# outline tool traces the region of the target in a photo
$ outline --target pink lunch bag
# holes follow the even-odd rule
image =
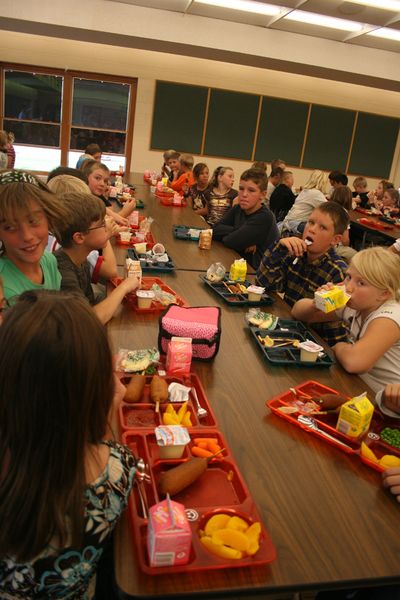
[[[162,354],[166,354],[171,337],[188,337],[192,338],[192,348],[193,358],[199,360],[208,361],[214,358],[219,350],[221,331],[221,308],[212,306],[202,307],[193,307],[187,308],[174,305],[170,305],[160,316],[159,324],[158,347]]]

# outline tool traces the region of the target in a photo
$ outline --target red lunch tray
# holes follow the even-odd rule
[[[361,455],[361,442],[365,443],[379,459],[384,455],[390,454],[400,458],[400,449],[389,445],[380,436],[380,432],[386,427],[400,429],[400,420],[390,418],[375,410],[368,433],[360,438],[352,438],[337,430],[336,425],[338,418],[338,413],[332,412],[320,415],[316,414],[311,415],[321,432],[312,429],[298,421],[298,415],[307,413],[300,409],[297,413],[286,414],[278,410],[284,406],[291,406],[298,400],[308,401],[313,397],[328,393],[339,394],[338,391],[323,385],[315,381],[309,380],[291,389],[296,390],[297,394],[290,390],[285,391],[266,402],[266,406],[276,415],[295,425],[348,454],[358,456],[366,465],[382,473],[385,468]],[[338,441],[324,436],[324,432],[332,436]],[[346,446],[339,443],[343,442]]]
[[[176,566],[150,566],[147,550],[147,536],[148,520],[144,517],[137,484],[133,489],[129,502],[129,510],[132,532],[141,570],[148,574],[152,575],[265,565],[275,559],[276,552],[269,535],[262,522],[254,502],[236,464],[233,456],[223,436],[215,427],[216,421],[199,379],[194,373],[184,378],[167,377],[167,382],[178,381],[196,389],[200,405],[208,411],[208,415],[201,420],[197,418],[195,406],[191,395],[188,404],[194,426],[188,428],[191,438],[212,437],[217,439],[219,444],[224,450],[222,457],[216,457],[210,461],[206,471],[199,479],[171,499],[184,505],[186,514],[192,531],[192,543],[189,564]],[[151,376],[146,381],[142,402],[135,404],[122,404],[119,414],[121,427],[124,431],[121,441],[130,448],[135,456],[140,456],[148,467],[149,480],[142,483],[149,508],[163,499],[158,496],[157,483],[162,473],[192,457],[191,449],[194,442],[189,442],[181,459],[160,459],[154,431],[154,427],[160,424],[160,415],[156,415],[154,404],[148,405]],[[218,557],[208,551],[200,542],[199,533],[204,527],[208,519],[216,513],[221,513],[240,516],[250,524],[257,521],[261,523],[260,547],[255,555],[235,560]],[[159,407],[162,415],[163,404]]]
[[[116,237],[116,241],[117,245],[124,247],[132,247],[137,243],[144,241],[146,242],[148,248],[150,249],[154,246],[155,242],[154,238],[151,232],[147,233],[144,240],[140,239],[134,235],[131,238],[129,242],[122,241],[119,236],[118,234]],[[139,222],[144,219],[139,217]]]
[[[373,214],[371,210],[369,209],[364,208],[360,207],[356,207],[358,208],[353,209],[357,212],[368,215],[372,215]]]
[[[184,307],[189,307],[188,303],[180,296],[176,294],[174,290],[167,285],[160,279],[156,277],[142,277],[141,290],[150,290],[153,285],[155,284],[159,285],[162,290],[173,295],[176,300],[172,303]],[[139,313],[155,313],[163,310],[168,306],[156,300],[154,300],[150,308],[139,308],[137,301],[136,292],[133,292],[126,295],[124,301],[127,304],[135,311]],[[109,282],[116,287],[122,282],[122,278],[113,278]]]
[[[160,406],[160,413],[155,413],[155,404],[150,402],[150,385],[152,376],[146,376],[146,382],[142,398],[139,403],[130,403],[122,402],[119,409],[121,431],[136,430],[144,431],[162,425],[162,416],[165,409],[162,402]],[[188,410],[190,413],[193,427],[198,429],[216,427],[216,418],[207,399],[202,385],[197,375],[191,372],[188,376],[182,377],[166,377],[167,383],[176,382],[180,383],[188,387],[195,388],[199,402],[201,407],[207,410],[207,417],[200,419],[197,416],[196,405],[194,404],[192,392],[189,393]],[[132,374],[126,374],[128,375],[120,381],[127,385]],[[182,403],[176,403],[176,409],[178,410]],[[189,432],[192,428],[188,428]]]
[[[386,230],[392,230],[393,226],[389,224],[386,224],[381,222],[366,218],[361,218],[357,221],[361,224],[370,228],[383,231]]]

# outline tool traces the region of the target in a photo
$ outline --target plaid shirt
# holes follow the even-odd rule
[[[257,272],[256,283],[272,292],[283,292],[285,301],[292,307],[297,300],[304,298],[313,298],[315,291],[324,284],[329,282],[338,283],[343,281],[348,266],[336,253],[333,247],[310,264],[305,253],[294,265],[294,258],[289,254],[287,249],[278,242],[266,250]],[[332,346],[338,342],[347,340],[345,327],[342,321],[313,324],[313,327],[326,342]]]

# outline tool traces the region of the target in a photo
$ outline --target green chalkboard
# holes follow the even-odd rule
[[[348,156],[350,148],[355,117],[356,113],[353,111],[317,105],[312,105],[306,144],[302,167],[309,168],[327,170],[327,171],[336,170],[345,171]]]
[[[259,96],[245,93],[225,91],[212,89],[209,108],[204,152],[206,155],[251,160],[257,121],[259,102]]]
[[[371,176],[382,178],[389,178],[389,176],[399,130],[399,119],[365,113],[359,113],[349,167],[349,172],[356,174],[367,174]]]
[[[300,164],[301,155],[304,139],[309,106],[307,103],[269,97],[263,97],[262,107],[255,156],[255,160],[269,162],[275,158],[280,158],[290,165],[296,166]]]
[[[173,148],[177,151],[200,154],[201,147],[207,100],[208,88],[204,87],[157,81],[156,86],[151,142],[151,148],[163,150]]]

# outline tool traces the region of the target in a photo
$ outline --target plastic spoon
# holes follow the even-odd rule
[[[351,447],[323,430],[320,429],[316,421],[311,417],[303,415],[299,415],[297,419],[299,423],[300,423],[313,430],[319,432],[323,436],[339,445],[345,447],[350,450],[354,450]]]

